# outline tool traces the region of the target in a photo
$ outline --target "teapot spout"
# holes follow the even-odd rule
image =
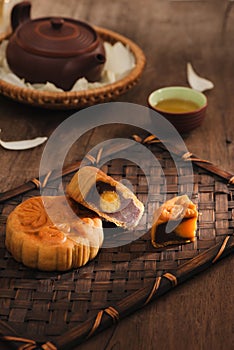
[[[103,54],[99,53],[94,56],[97,63],[102,64],[104,64],[106,60],[105,56]]]
[[[17,29],[18,26],[27,21],[30,20],[31,4],[29,1],[22,1],[14,6],[11,12],[11,24],[13,32]]]

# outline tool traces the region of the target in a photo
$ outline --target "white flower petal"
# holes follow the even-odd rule
[[[47,139],[47,137],[37,137],[37,138],[29,140],[14,141],[6,142],[5,142],[0,139],[0,145],[4,148],[10,150],[24,150],[28,149],[33,148],[40,145],[46,141]]]
[[[194,70],[191,64],[192,63],[187,63],[187,78],[190,85],[193,89],[201,92],[212,89],[214,86],[214,84],[210,81],[209,80],[199,76]]]

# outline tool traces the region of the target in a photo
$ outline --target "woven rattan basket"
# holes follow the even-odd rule
[[[112,100],[125,93],[137,84],[142,74],[146,60],[143,52],[134,42],[123,36],[115,32],[99,27],[94,27],[104,41],[110,42],[112,44],[118,41],[120,42],[129,48],[135,57],[136,65],[126,77],[114,83],[102,87],[76,92],[50,92],[38,91],[19,87],[6,82],[0,79],[0,93],[10,98],[19,102],[50,109],[79,109],[99,103],[103,103]],[[0,37],[0,41],[4,39],[4,37]]]
[[[7,32],[7,31],[3,33],[0,33],[0,42],[1,42],[6,39],[10,36],[10,31]]]

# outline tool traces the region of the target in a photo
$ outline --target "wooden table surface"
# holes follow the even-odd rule
[[[130,91],[117,100],[147,105],[147,96],[153,90],[162,86],[179,85],[188,86],[186,78],[186,63],[191,62],[197,72],[213,81],[215,86],[213,90],[206,93],[208,100],[208,108],[206,118],[201,127],[184,136],[184,140],[189,150],[195,154],[210,161],[234,174],[234,104],[233,100],[234,82],[234,6],[234,2],[226,0],[121,0],[116,1],[102,0],[56,0],[33,0],[32,17],[51,15],[58,15],[77,18],[119,32],[136,42],[143,50],[147,59],[147,64],[140,83]],[[192,279],[146,307],[123,320],[118,324],[91,339],[76,349],[83,350],[102,349],[111,350],[135,349],[139,350],[168,349],[233,349],[233,304],[234,286],[233,279],[234,261],[233,257],[228,257],[212,268]],[[31,138],[38,136],[49,136],[56,127],[66,118],[71,115],[72,111],[50,111],[19,104],[0,95],[0,117],[1,139],[8,140]],[[43,146],[31,150],[18,152],[0,149],[0,192],[5,191],[37,176]],[[130,137],[133,131],[123,127],[109,128],[91,131],[89,141],[73,147],[66,162],[71,163],[77,160],[87,148],[99,141],[106,132],[113,137]]]

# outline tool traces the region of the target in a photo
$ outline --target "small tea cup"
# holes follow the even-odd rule
[[[204,120],[207,107],[207,100],[206,96],[202,93],[192,89],[188,87],[176,86],[171,86],[158,89],[154,91],[149,95],[148,99],[148,103],[150,107],[162,115],[181,133],[186,133],[200,126]]]

